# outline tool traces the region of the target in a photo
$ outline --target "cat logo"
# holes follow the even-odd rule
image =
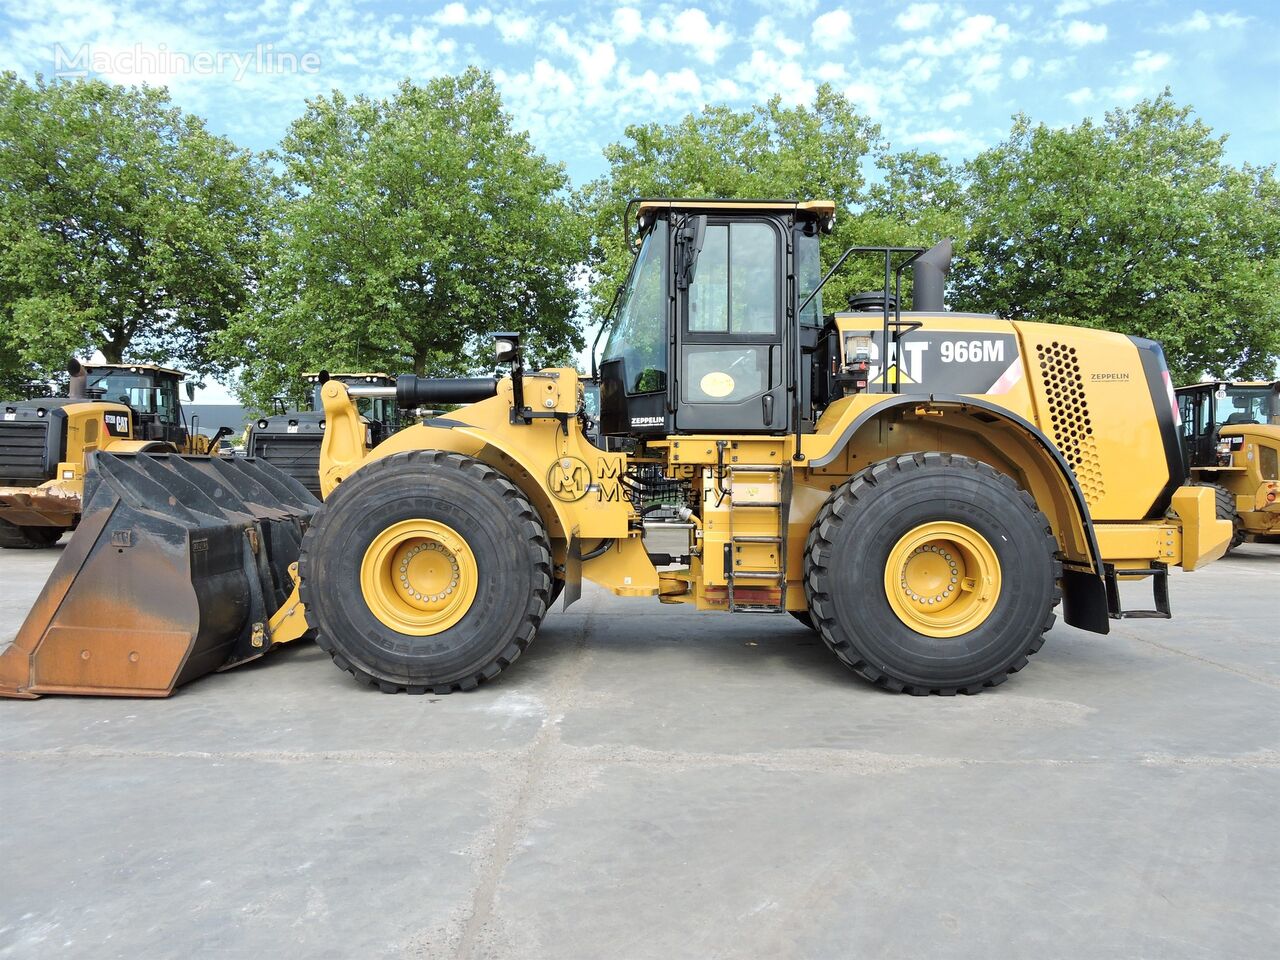
[[[904,372],[900,370],[896,364],[891,364],[882,375],[868,381],[873,384],[886,384],[917,385],[918,381],[909,376]]]
[[[590,467],[581,459],[571,456],[564,456],[553,462],[547,473],[547,486],[552,495],[562,502],[571,503],[579,501],[587,495],[592,483],[592,475]]]

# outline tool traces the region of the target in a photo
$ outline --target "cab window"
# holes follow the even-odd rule
[[[776,295],[778,261],[776,233],[767,223],[735,222],[708,226],[688,298],[688,329],[691,334],[714,333],[771,335],[776,331],[778,323]]]
[[[1226,397],[1220,397],[1216,406],[1215,421],[1218,426],[1238,424],[1264,424],[1268,422],[1270,410],[1270,389],[1263,387],[1257,388],[1236,388],[1228,390]]]
[[[668,230],[666,220],[658,220],[645,236],[628,285],[620,298],[614,322],[603,352],[604,361],[621,359],[624,365],[627,392],[632,395],[666,390],[667,366],[667,307],[666,284]]]

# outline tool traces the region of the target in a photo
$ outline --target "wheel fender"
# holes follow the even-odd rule
[[[894,412],[957,415],[979,435],[989,433],[994,420],[1002,426],[1001,450],[1029,474],[1039,478],[1051,501],[1039,503],[1040,509],[1048,516],[1065,550],[1066,563],[1062,584],[1064,620],[1074,626],[1100,634],[1109,632],[1102,558],[1087,501],[1077,479],[1055,444],[1033,423],[1003,407],[975,397],[955,395],[899,396],[869,406],[846,424],[830,449],[807,463],[810,468],[826,466],[841,456],[860,431]]]

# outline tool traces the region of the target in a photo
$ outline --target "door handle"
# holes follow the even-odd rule
[[[762,397],[763,419],[764,426],[771,426],[773,422],[774,402],[774,398],[772,393],[767,393]]]

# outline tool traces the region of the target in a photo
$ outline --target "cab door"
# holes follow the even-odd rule
[[[709,219],[692,278],[678,296],[679,331],[675,426],[679,432],[783,432],[787,430],[790,410],[786,401],[785,271],[786,257],[785,234],[776,222],[768,218]]]

